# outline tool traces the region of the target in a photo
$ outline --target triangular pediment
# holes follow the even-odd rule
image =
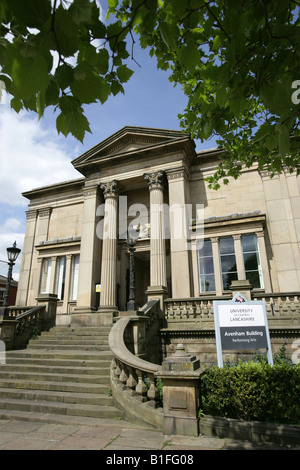
[[[86,174],[91,167],[100,165],[116,164],[116,161],[127,156],[137,154],[141,155],[142,152],[149,152],[157,150],[159,147],[168,145],[187,140],[191,142],[189,136],[179,131],[129,126],[128,125],[104,140],[72,161],[73,166],[82,173]]]

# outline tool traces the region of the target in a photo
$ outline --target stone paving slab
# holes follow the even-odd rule
[[[193,437],[165,435],[160,431],[149,429],[120,420],[115,422],[102,420],[98,425],[64,424],[57,424],[29,421],[0,419],[0,450],[102,450],[112,453],[116,451],[128,452],[163,451],[172,453],[176,451],[185,453],[203,450],[213,451],[218,450],[287,450],[300,449],[300,442],[298,447],[255,444],[245,441],[236,441],[229,439],[221,439],[205,436]]]

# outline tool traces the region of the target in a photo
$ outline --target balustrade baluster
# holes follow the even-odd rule
[[[150,386],[148,390],[147,396],[149,400],[148,404],[154,408],[157,408],[158,406],[159,395],[159,391],[156,386],[156,383],[154,374],[150,374],[149,372],[148,377],[150,382]]]
[[[143,376],[144,376],[143,372],[140,370],[136,370],[136,371],[138,378],[138,383],[135,390],[137,395],[137,397],[136,397],[139,401],[143,402],[147,401],[147,387],[143,380]]]
[[[126,366],[123,364],[121,364],[121,373],[119,377],[119,381],[125,386],[127,382],[128,378],[128,375]]]
[[[128,367],[128,372],[129,374],[128,379],[126,383],[126,386],[131,390],[131,394],[133,397],[136,393],[135,391],[138,381],[136,380],[135,373],[135,369],[131,367]]]

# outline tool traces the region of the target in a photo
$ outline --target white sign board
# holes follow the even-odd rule
[[[222,352],[224,350],[267,349],[269,363],[273,364],[270,339],[265,305],[265,301],[248,301],[238,302],[234,300],[232,301],[213,301],[214,311],[215,327],[218,363],[219,367],[223,367]]]

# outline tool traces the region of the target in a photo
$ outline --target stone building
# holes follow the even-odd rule
[[[255,167],[243,170],[241,177],[216,191],[209,189],[205,179],[213,173],[221,153],[215,149],[197,152],[194,141],[187,135],[177,131],[126,126],[71,162],[80,175],[78,179],[32,190],[23,194],[29,201],[29,205],[17,300],[17,305],[34,305],[40,293],[55,293],[58,297],[57,323],[91,325],[111,323],[112,317],[126,310],[129,292],[129,251],[126,241],[129,224],[139,236],[135,249],[136,297],[137,308],[141,308],[152,295],[164,299],[165,315],[177,325],[176,318],[190,320],[189,307],[194,313],[193,318],[197,318],[197,309],[201,302],[209,309],[214,298],[232,298],[230,287],[233,281],[249,280],[252,287],[252,298],[266,298],[273,313],[289,303],[289,326],[299,327],[299,312],[294,316],[293,304],[297,304],[300,287],[300,179],[293,174],[285,173],[272,179],[267,172],[259,172]]]

